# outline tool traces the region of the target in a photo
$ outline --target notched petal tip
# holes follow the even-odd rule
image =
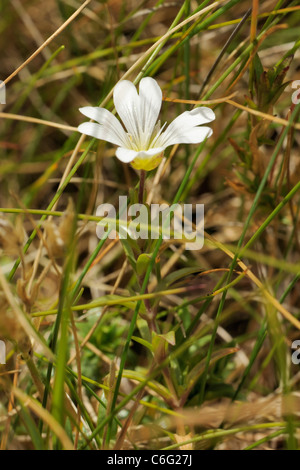
[[[159,108],[160,108],[162,101],[162,91],[160,87],[156,81],[151,77],[145,77],[141,79],[139,86],[139,91],[140,95],[151,98],[151,100],[154,100],[155,104],[159,106]]]
[[[81,123],[77,128],[77,130],[81,133],[85,135],[91,135],[88,133],[88,129],[86,125],[88,124],[86,121],[85,123]]]
[[[127,80],[120,80],[115,86],[113,90],[113,98],[115,106],[117,107],[119,103],[123,103],[124,99],[126,100],[129,96],[131,100],[136,99],[137,95],[137,91],[135,86],[131,81]]]
[[[189,112],[191,116],[201,116],[203,125],[205,123],[207,123],[213,121],[216,117],[214,112],[211,108],[205,107],[198,107]]]
[[[116,151],[116,157],[121,161],[124,163],[129,163],[133,161],[136,156],[138,152],[134,151],[135,150],[127,149],[122,147],[118,147]]]
[[[79,110],[84,116],[89,117],[89,114],[93,111],[94,107],[90,106],[86,106],[84,107],[80,107]]]

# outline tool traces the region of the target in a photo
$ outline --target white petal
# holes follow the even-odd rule
[[[200,129],[195,127],[209,122],[215,119],[215,115],[213,111],[209,108],[205,107],[194,108],[192,111],[187,111],[183,113],[176,118],[174,120],[162,134],[159,139],[158,144],[167,145],[165,146],[173,145],[176,143],[199,143],[205,139],[201,137],[203,134]],[[195,129],[199,129],[198,135],[200,140],[196,141],[197,132],[193,134],[191,131]],[[205,137],[209,128],[204,126],[205,132]],[[208,136],[209,137],[211,135],[211,131]],[[193,139],[190,142],[189,139]],[[181,139],[186,139],[186,141]]]
[[[124,148],[119,147],[116,152],[116,154],[117,158],[123,162],[127,163],[132,161],[136,158],[148,160],[150,158],[160,154],[164,151],[165,147],[153,148],[146,151],[136,151]]]
[[[202,127],[194,127],[172,136],[168,139],[164,139],[164,144],[166,147],[171,145],[178,144],[194,144],[199,143],[203,141],[212,135],[212,130],[208,127],[204,126]],[[163,135],[162,133],[162,138],[164,138]]]
[[[116,154],[117,158],[124,163],[130,163],[136,156],[138,152],[135,151],[130,149],[119,147],[118,149],[117,147]]]
[[[142,127],[143,131],[151,137],[153,131],[157,121],[161,106],[162,102],[162,92],[158,84],[153,78],[149,77],[145,77],[140,81],[139,90],[139,94],[141,101],[141,107]]]
[[[128,132],[137,143],[139,140],[139,130],[141,123],[141,101],[138,95],[136,88],[132,82],[125,80],[121,80],[123,81],[118,82],[114,89],[113,96],[115,107],[126,128]]]
[[[116,145],[124,145],[123,141],[106,127],[99,124],[88,122],[87,122],[80,124],[78,127],[78,131],[82,133],[83,134],[91,136],[96,138],[102,140],[109,142]]]
[[[105,140],[114,144],[119,145],[125,146],[128,141],[128,138],[121,124],[115,116],[111,112],[104,108],[87,106],[79,109],[82,114],[89,118],[98,122],[101,126],[103,128],[102,137],[98,137],[94,135],[89,132],[84,132],[78,128],[81,132],[90,135],[99,139]],[[100,131],[99,126],[90,128],[96,130],[98,136]],[[89,126],[85,126],[86,130],[89,130]]]

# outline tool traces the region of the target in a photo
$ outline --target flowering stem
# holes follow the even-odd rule
[[[138,200],[139,198],[139,204],[143,204],[144,189],[145,181],[145,170],[141,170],[140,175],[139,193]]]
[[[152,331],[156,331],[155,319],[155,315],[152,311],[151,304],[148,298],[143,301],[145,305],[148,313],[146,317],[145,318],[148,324],[149,330],[151,334]],[[141,170],[140,175],[140,180],[139,189],[138,200],[139,204],[143,204],[144,196],[145,176],[146,172],[145,170]],[[145,288],[145,293],[147,294],[148,292],[147,285]]]

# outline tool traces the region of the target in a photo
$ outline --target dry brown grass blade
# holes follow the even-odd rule
[[[92,0],[86,0],[55,32],[25,61],[11,74],[3,81],[4,85],[5,85],[13,78],[27,65],[47,46],[77,17],[80,13],[91,1]]]
[[[1,441],[0,450],[5,450],[7,445],[9,434],[12,415],[11,417],[11,411],[13,410],[14,406],[14,394],[12,390],[10,392],[10,397],[7,410],[7,420],[5,424],[5,428],[3,432]],[[16,387],[18,382],[19,372],[20,374],[19,364],[19,360],[18,358],[16,364],[17,368],[14,372],[13,370],[14,375],[13,380],[13,386]]]
[[[101,315],[94,324],[93,326],[82,341],[80,345],[80,350],[82,350],[88,342],[91,337],[101,321],[103,316],[107,310],[108,307],[104,307]],[[112,291],[111,294],[115,293],[122,279],[128,265],[128,263],[127,259],[126,259],[123,264],[119,274],[117,278]],[[71,364],[76,357],[76,353],[68,360],[68,365]]]
[[[73,445],[62,426],[55,420],[51,414],[36,401],[27,395],[22,391],[18,388],[14,387],[13,390],[14,395],[27,407],[31,409],[38,417],[44,421],[55,434],[58,438],[62,444],[65,450],[73,450],[74,446]]]
[[[166,97],[163,97],[163,101],[169,102],[186,104],[197,105],[208,105],[217,104],[225,102],[228,102],[232,97],[236,96],[238,92],[233,92],[233,93],[227,96],[212,100],[192,100],[180,99],[174,98],[174,99]]]
[[[0,284],[8,303],[12,309],[18,321],[28,336],[33,338],[39,345],[43,351],[45,355],[50,361],[54,361],[54,356],[52,352],[40,339],[33,327],[27,319],[17,303],[11,291],[8,283],[0,267]]]
[[[236,92],[232,93],[232,94],[225,97],[213,100],[206,100],[208,101],[200,100],[190,100],[178,99],[164,98],[164,101],[178,103],[196,105],[209,105],[221,103],[226,103],[230,104],[235,107],[247,112],[251,114],[281,125],[286,126],[290,125],[289,121],[285,119],[277,117],[242,105],[230,99],[238,93]],[[300,124],[294,123],[291,127],[295,128],[300,130]]]
[[[288,396],[283,396],[280,394],[272,394],[267,397],[260,398],[248,403],[240,402],[231,403],[231,401],[226,399],[219,403],[213,402],[197,409],[182,409],[181,413],[185,418],[175,416],[169,419],[173,426],[177,426],[179,422],[183,425],[196,426],[201,426],[209,428],[219,428],[222,423],[232,426],[242,423],[247,423],[251,422],[256,423],[263,420],[271,422],[281,420],[287,414],[298,414],[300,410],[300,396],[296,392]]]
[[[251,64],[260,46],[266,38],[276,31],[287,28],[287,25],[274,25],[276,26],[270,28],[257,43],[255,47],[253,48],[249,58],[239,74],[236,78],[231,84],[228,88],[228,90],[232,89],[240,80],[246,71],[247,71],[249,64]]]
[[[256,38],[257,32],[257,23],[259,8],[259,0],[252,0],[252,10],[251,19],[250,38],[251,42],[254,42]]]
[[[73,312],[71,312],[71,325],[73,334],[75,349],[76,357],[76,361],[78,381],[77,388],[78,392],[78,396],[82,403],[83,400],[82,393],[82,374],[81,365],[80,348],[77,333],[76,325]],[[79,404],[77,404],[77,426],[74,441],[74,448],[77,449],[78,445],[80,428],[81,418],[81,412]]]
[[[57,123],[32,117],[19,115],[10,113],[4,113],[0,112],[0,118],[5,119],[9,119],[27,122],[35,124],[41,124],[46,126],[53,127],[58,129],[65,130],[73,132],[77,132],[77,128],[75,127],[69,126],[62,124]]]
[[[300,330],[300,321],[291,314],[284,306],[280,304],[278,300],[272,296],[265,286],[264,288],[262,283],[253,273],[242,261],[238,259],[237,263],[240,267],[245,272],[248,277],[259,289],[262,293],[265,298],[279,311],[286,319],[298,329]],[[218,248],[228,255],[230,258],[234,259],[235,255],[227,248],[220,242],[215,239],[207,233],[205,233],[205,237],[209,242],[213,246]]]
[[[285,119],[270,115],[271,114],[264,113],[260,111],[249,108],[229,99],[230,100],[226,100],[227,103],[232,105],[242,110],[254,115],[270,121],[281,125],[286,126],[290,125],[289,121]],[[300,130],[300,124],[295,123],[290,126]]]
[[[219,0],[197,12],[171,29],[168,30],[166,34],[161,37],[128,69],[122,77],[121,80],[127,79],[137,68],[143,64],[148,56],[153,52],[154,52],[157,47],[164,42],[176,32],[183,28],[186,25],[192,22],[192,21],[196,21],[199,17],[208,12],[212,10],[219,5],[226,2],[224,0]],[[113,88],[101,104],[102,107],[110,100],[113,94]]]

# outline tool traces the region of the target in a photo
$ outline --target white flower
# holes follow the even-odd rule
[[[140,82],[138,95],[136,88],[132,82],[125,80],[118,82],[114,89],[113,97],[116,110],[124,124],[125,130],[117,118],[110,112],[104,108],[96,107],[86,107],[80,108],[80,112],[97,123],[86,122],[78,126],[78,130],[82,133],[109,142],[118,146],[116,153],[117,158],[123,162],[130,163],[136,169],[151,170],[157,167],[162,159],[164,150],[171,145],[184,143],[189,144],[199,143],[212,134],[212,130],[208,127],[197,127],[215,120],[215,113],[207,107],[199,107],[181,114],[164,130],[165,125],[161,127],[159,122],[157,122],[162,102],[162,92],[156,81],[150,77],[145,77]]]

